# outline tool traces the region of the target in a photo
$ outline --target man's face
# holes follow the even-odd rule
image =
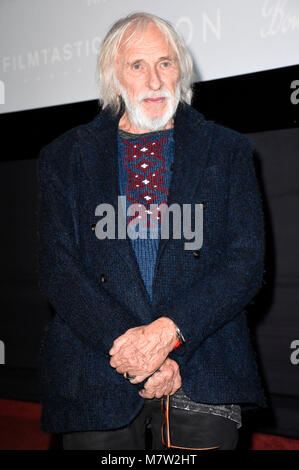
[[[150,130],[156,130],[170,127],[170,122],[175,112],[180,97],[179,88],[180,71],[176,54],[160,29],[150,22],[144,33],[136,33],[132,41],[119,48],[116,64],[116,75],[118,83],[118,90],[125,102],[126,106],[125,118],[130,126],[130,131],[138,133]],[[123,43],[131,32],[130,30],[123,38]]]

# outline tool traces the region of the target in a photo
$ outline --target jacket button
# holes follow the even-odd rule
[[[195,258],[199,258],[200,254],[198,250],[196,251],[194,251],[193,254]]]
[[[102,283],[106,282],[107,280],[107,279],[104,274],[103,275],[102,273],[100,278]]]
[[[91,228],[93,232],[94,231],[95,231],[96,224],[92,224]]]
[[[174,167],[173,162],[170,166],[170,170],[173,171]]]

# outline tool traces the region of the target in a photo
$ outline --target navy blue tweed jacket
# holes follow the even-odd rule
[[[267,406],[248,329],[245,308],[261,288],[264,269],[264,221],[261,197],[255,173],[250,142],[242,134],[207,120],[190,106],[180,104],[176,113],[174,130],[175,144],[174,168],[167,205],[204,202],[203,223],[203,244],[196,257],[193,251],[184,249],[185,239],[160,239],[153,284],[153,299],[151,304],[129,238],[118,240],[116,219],[116,239],[98,240],[94,228],[99,219],[94,212],[99,203],[113,204],[117,216],[118,177],[117,154],[117,136],[119,116],[113,116],[107,111],[100,112],[93,121],[70,130],[42,149],[38,162],[38,172],[40,193],[39,204],[38,254],[40,287],[57,314],[46,326],[41,343],[39,357],[39,374],[42,406],[41,429],[47,432],[60,432],[115,429],[126,425],[138,414],[145,400],[137,394],[143,384],[134,385],[127,381],[110,366],[108,352],[116,338],[132,327],[149,323],[161,316],[171,317],[182,331],[187,343],[169,354],[179,364],[184,392],[194,401],[217,404],[238,403],[245,408]]]

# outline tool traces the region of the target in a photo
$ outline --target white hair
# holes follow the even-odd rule
[[[187,49],[183,40],[171,24],[165,20],[157,16],[141,12],[132,14],[119,20],[110,28],[103,41],[99,50],[97,61],[97,75],[96,79],[98,90],[100,103],[103,109],[109,107],[114,113],[118,113],[121,109],[122,99],[117,93],[115,69],[116,58],[120,44],[124,35],[129,28],[134,27],[131,33],[124,43],[130,43],[138,30],[144,32],[149,22],[153,23],[164,33],[166,38],[173,48],[177,56],[180,70],[180,78],[179,82],[180,90],[180,100],[189,104],[191,103],[192,95],[193,62],[190,54]]]

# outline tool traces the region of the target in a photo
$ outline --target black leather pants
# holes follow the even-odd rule
[[[161,400],[146,400],[144,406],[136,418],[127,426],[119,429],[106,431],[97,431],[75,432],[63,434],[63,446],[64,450],[155,450],[167,449],[162,443],[161,434],[161,429],[164,419],[164,415],[161,410]],[[210,414],[172,408],[171,412],[170,427],[171,441],[174,445],[185,448],[194,449],[203,449],[214,447],[218,450],[224,450],[235,449],[238,441],[238,433],[237,424],[233,421],[226,418]],[[152,442],[151,447],[146,447],[146,441],[145,437],[147,428],[150,428],[152,436]]]

